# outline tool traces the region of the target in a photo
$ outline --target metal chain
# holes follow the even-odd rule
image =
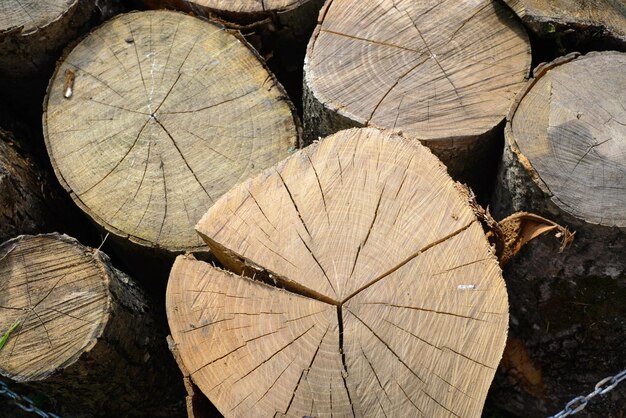
[[[612,390],[622,381],[626,379],[626,370],[623,371],[615,375],[603,379],[596,384],[594,391],[585,396],[579,396],[573,399],[567,404],[563,410],[548,418],[561,418],[578,413],[584,409],[589,401],[591,399],[598,395],[604,395]]]
[[[21,409],[27,412],[31,412],[35,414],[42,418],[60,418],[57,414],[49,413],[45,412],[37,407],[31,399],[25,396],[16,393],[9,389],[7,385],[4,381],[0,380],[0,395],[4,396],[12,400],[15,405]]]

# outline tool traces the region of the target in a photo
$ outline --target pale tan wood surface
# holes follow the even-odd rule
[[[0,369],[2,374],[18,381],[41,380],[60,368],[75,362],[82,353],[92,347],[100,336],[107,322],[111,303],[107,288],[107,279],[99,260],[87,253],[80,247],[50,236],[27,238],[4,244],[0,249],[0,275],[3,279],[0,285],[0,330],[7,330],[15,320],[19,320],[21,325],[13,334],[0,354]]]
[[[423,146],[404,137],[370,128],[343,131],[305,149],[230,191],[208,211],[196,227],[214,253],[234,274],[186,257],[178,257],[171,274],[166,298],[169,325],[183,361],[193,380],[225,416],[480,416],[486,393],[504,347],[508,319],[506,291],[498,264],[465,197],[446,173],[444,166]]]
[[[305,92],[321,109],[305,99],[305,132],[309,141],[342,128],[340,121],[327,121],[328,113],[337,115],[355,126],[369,125],[400,130],[408,135],[423,140],[431,147],[461,148],[475,144],[502,121],[512,101],[528,74],[531,60],[528,38],[523,28],[500,3],[484,0],[468,2],[343,0],[329,0],[320,14],[320,21],[309,44],[305,65]]]
[[[247,13],[245,14],[256,13],[279,12],[289,10],[299,6],[310,0],[196,0],[192,1],[187,1],[187,3],[193,3],[198,6],[212,9],[218,11],[224,11],[234,13]]]
[[[548,31],[547,24],[576,25],[583,28],[588,26],[602,28],[621,41],[626,43],[626,3],[622,0],[561,0],[557,2],[546,0],[504,0],[527,25],[534,30]],[[552,31],[556,30],[553,25]]]
[[[623,104],[626,93],[626,54],[614,52],[592,53],[564,63],[548,65],[538,72],[518,98],[518,103],[512,110],[506,136],[513,152],[519,153],[517,158],[526,162],[526,168],[537,184],[561,211],[588,223],[626,228],[626,111]]]
[[[0,29],[5,30],[14,27],[23,27],[22,32],[28,33],[48,24],[60,17],[68,11],[68,2],[64,0],[39,1],[35,0],[6,0],[0,3]],[[75,1],[71,1],[69,4],[76,3]]]
[[[44,117],[46,144],[57,175],[76,203],[97,222],[110,232],[146,246],[163,248],[170,251],[195,249],[202,244],[192,227],[207,209],[226,191],[240,181],[285,157],[299,139],[295,112],[284,91],[262,64],[256,54],[242,41],[219,26],[184,14],[166,11],[149,11],[118,16],[94,31],[75,47],[58,68],[49,88]],[[67,97],[67,71],[74,73],[72,97]]]

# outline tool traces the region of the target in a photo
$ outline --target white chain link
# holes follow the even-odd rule
[[[586,407],[589,400],[598,395],[604,395],[615,388],[620,382],[626,379],[626,370],[623,371],[615,375],[603,379],[596,384],[594,391],[585,396],[579,396],[573,399],[567,404],[563,410],[548,418],[561,418],[578,413]]]
[[[42,418],[60,418],[57,414],[49,413],[45,412],[37,407],[31,399],[25,396],[16,393],[9,389],[6,383],[0,380],[0,394],[12,400],[15,405],[21,409],[27,412],[31,412],[37,415]]]

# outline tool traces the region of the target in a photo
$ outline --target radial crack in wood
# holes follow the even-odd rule
[[[286,157],[298,141],[298,123],[294,109],[283,90],[244,41],[226,31],[221,26],[179,13],[163,10],[119,15],[88,35],[60,64],[49,86],[44,118],[46,144],[57,175],[76,203],[107,231],[145,246],[163,248],[168,251],[193,250],[202,245],[192,228],[205,211],[226,191],[238,182]],[[72,93],[67,95],[66,76],[73,73]]]
[[[304,97],[304,116],[305,140],[309,142],[347,127],[369,125],[400,130],[409,136],[422,140],[457,174],[480,166],[480,158],[494,146],[495,129],[505,117],[508,108],[529,72],[531,60],[529,43],[523,28],[500,3],[487,0],[446,4],[436,1],[417,2],[411,1],[329,0],[320,16],[320,21],[309,44],[305,64]]]
[[[180,412],[182,388],[177,377],[176,366],[167,349],[163,331],[156,323],[155,311],[145,296],[129,277],[112,267],[107,256],[99,251],[85,247],[66,235],[48,234],[35,236],[22,235],[0,245],[0,329],[5,330],[17,321],[19,325],[12,333],[0,353],[0,375],[34,388],[56,402],[57,411],[62,415],[81,417],[94,416],[136,416],[147,413],[151,416],[172,416]]]
[[[170,276],[166,298],[169,325],[186,369],[190,370],[193,380],[225,416],[257,415],[262,416],[479,416],[490,383],[504,347],[508,317],[507,295],[498,264],[465,196],[447,174],[443,165],[423,146],[398,135],[369,128],[343,131],[305,149],[227,192],[200,221],[197,229],[217,257],[236,275],[188,257],[178,257]]]
[[[508,145],[536,183],[551,199],[558,209],[553,209],[553,213],[563,212],[573,217],[590,223],[611,226],[626,227],[626,195],[624,188],[626,177],[626,114],[623,101],[626,90],[626,54],[614,52],[592,53],[574,60],[564,60],[541,68],[520,95],[511,111],[506,131]],[[521,194],[525,190],[521,188],[514,194]],[[544,199],[537,199],[538,205]]]

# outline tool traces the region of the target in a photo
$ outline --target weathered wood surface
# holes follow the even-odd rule
[[[623,104],[626,93],[626,54],[613,52],[568,56],[539,68],[519,96],[507,119],[505,148],[496,197],[492,209],[498,218],[520,209],[538,213],[569,227],[576,232],[573,244],[560,254],[557,241],[550,238],[539,239],[529,245],[503,270],[511,297],[511,334],[527,354],[528,361],[509,366],[493,389],[493,396],[500,405],[519,416],[546,415],[559,411],[567,401],[580,394],[591,392],[596,382],[623,369],[626,350],[623,339],[626,332],[626,228],[626,111]],[[607,416],[623,407],[623,396],[596,399],[589,408],[593,416]],[[506,375],[512,379],[514,385],[506,384]]]
[[[193,12],[198,15],[210,18],[219,17],[229,20],[233,23],[246,24],[258,24],[264,20],[276,18],[280,21],[293,20],[297,15],[310,17],[311,13],[320,8],[323,1],[317,0],[266,0],[262,1],[252,0],[141,0],[146,4],[153,8],[165,7]]]
[[[83,246],[65,235],[51,234],[35,236],[21,236],[3,243],[0,250],[0,329],[6,330],[17,320],[19,324],[0,353],[0,375],[37,389],[56,402],[55,409],[62,415],[81,417],[94,416],[171,416],[182,411],[183,388],[176,366],[167,349],[164,330],[155,323],[154,311],[140,290],[129,277],[112,267],[104,253]]]
[[[189,12],[201,17],[220,22],[227,28],[239,31],[267,62],[268,66],[286,90],[298,109],[301,110],[302,87],[302,66],[307,44],[317,22],[318,14],[325,0],[266,0],[262,1],[252,0],[235,1],[227,0],[142,0],[149,8],[167,8]]]
[[[80,34],[96,9],[96,0],[51,0],[47,1],[33,0],[3,0],[0,4],[0,74],[16,78],[32,76],[52,65],[59,55],[62,47]]]
[[[552,36],[558,33],[562,36],[569,37],[575,36],[581,38],[605,38],[616,41],[622,48],[626,48],[626,3],[622,0],[562,0],[558,1],[544,0],[503,0],[521,19],[528,28],[541,37]]]
[[[411,137],[422,140],[455,174],[483,168],[488,154],[495,148],[499,131],[498,127],[529,72],[531,59],[528,38],[523,28],[503,4],[487,0],[449,4],[436,1],[416,2],[412,1],[332,0],[327,2],[308,48],[304,69],[304,119],[305,141],[309,142],[344,128],[358,126],[373,126],[396,129]]]
[[[344,131],[306,148],[228,192],[207,213],[196,227],[214,253],[231,271],[222,270],[187,256],[180,256],[174,264],[167,290],[167,312],[172,336],[191,378],[225,416],[414,416],[480,416],[485,396],[504,347],[508,320],[506,291],[497,261],[465,196],[447,174],[445,168],[424,146],[403,137],[369,128]]]
[[[297,145],[299,133],[298,122],[293,107],[283,90],[245,42],[216,25],[181,13],[166,11],[149,11],[121,15],[109,21],[86,37],[59,66],[50,84],[44,114],[44,132],[46,143],[56,174],[79,207],[106,230],[118,237],[145,247],[158,248],[168,251],[192,251],[204,248],[192,228],[207,209],[226,191],[239,182],[282,159]]]

